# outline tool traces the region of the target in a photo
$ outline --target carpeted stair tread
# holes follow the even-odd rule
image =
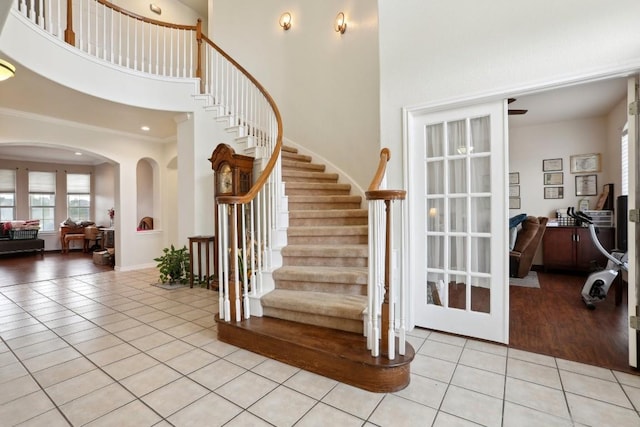
[[[368,268],[364,267],[352,267],[348,268],[342,267],[320,266],[309,267],[301,266],[284,266],[274,271],[273,275],[274,279],[278,279],[290,281],[309,281],[321,283],[341,283],[355,285],[367,285],[368,275]]]
[[[290,226],[331,225],[366,225],[368,222],[368,212],[364,209],[335,209],[331,210],[323,209],[299,209],[289,211],[289,222]]]
[[[325,172],[325,165],[312,163],[308,162],[304,162],[292,160],[282,159],[282,166],[283,170],[299,170],[308,171]]]
[[[343,209],[339,210],[297,210],[289,212],[289,219],[312,218],[334,218],[341,217],[364,218],[368,218],[368,211],[365,209]]]
[[[361,320],[367,305],[367,297],[359,295],[350,295],[334,294],[322,292],[314,292],[277,289],[262,297],[262,305],[266,308],[273,308],[295,312],[355,320]]]
[[[298,153],[288,152],[283,151],[282,155],[282,159],[292,160],[300,162],[306,162],[310,163],[312,161],[312,157],[307,155],[303,155]]]
[[[305,196],[296,195],[292,196],[289,196],[289,203],[353,203],[360,203],[362,199],[360,196],[346,195],[319,195]]]
[[[296,154],[298,153],[298,149],[295,148],[290,146],[284,145],[282,145],[281,150],[283,154],[286,153],[291,153]]]
[[[339,183],[329,182],[325,183],[321,182],[290,182],[285,184],[285,194],[290,195],[300,195],[321,194],[330,195],[328,194],[341,195],[348,195],[351,189],[351,185]]]
[[[364,225],[353,225],[349,226],[297,226],[289,227],[287,231],[287,235],[292,237],[295,236],[329,236],[333,235],[337,236],[356,235],[368,235],[368,226]]]
[[[368,245],[362,244],[354,244],[350,245],[346,244],[344,245],[288,245],[282,249],[282,256],[304,256],[327,257],[368,257]]]
[[[282,172],[283,181],[288,182],[296,182],[304,181],[308,180],[312,182],[323,182],[328,181],[337,182],[339,177],[338,173],[314,172],[294,170],[287,170],[283,169]]]

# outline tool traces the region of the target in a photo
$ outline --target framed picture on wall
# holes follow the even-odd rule
[[[509,209],[520,209],[521,206],[520,201],[521,199],[518,197],[510,197],[509,200]]]
[[[588,196],[597,195],[597,175],[593,174],[594,175],[581,175],[575,177],[575,196]]]
[[[564,187],[560,186],[561,187],[544,187],[544,199],[563,199],[564,197]]]
[[[600,172],[601,168],[601,157],[599,153],[589,153],[591,154],[574,155],[570,156],[570,169],[571,173],[581,173],[596,172]]]
[[[562,185],[563,183],[563,173],[561,172],[553,172],[551,173],[544,173],[544,177],[543,181],[544,185]]]
[[[562,171],[563,169],[563,162],[562,158],[557,158],[555,159],[544,159],[543,162],[543,172],[554,171]]]
[[[509,188],[509,197],[520,197],[520,186],[518,185],[510,185]]]
[[[520,183],[519,176],[519,172],[511,172],[513,173],[509,173],[509,184],[511,185]]]

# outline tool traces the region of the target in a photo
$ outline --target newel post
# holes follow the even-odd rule
[[[73,30],[73,25],[72,0],[67,0],[67,21],[66,28],[64,34],[65,42],[71,45],[75,46],[75,34]]]

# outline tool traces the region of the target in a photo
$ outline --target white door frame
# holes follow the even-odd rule
[[[640,268],[638,256],[640,241],[640,229],[634,222],[628,221],[627,240],[628,244],[629,270],[627,275],[628,285],[628,316],[638,316],[638,300],[640,280]],[[638,171],[638,151],[640,142],[638,136],[639,116],[628,114],[628,169],[629,173],[628,200],[628,210],[637,209],[640,202],[640,171]],[[638,368],[638,346],[637,331],[629,325],[628,330],[628,339],[629,365]],[[637,102],[639,90],[637,86],[640,82],[640,76],[628,77],[627,104]]]

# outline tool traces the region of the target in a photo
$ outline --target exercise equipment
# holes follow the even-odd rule
[[[574,211],[573,206],[567,209],[567,214],[575,220],[575,226],[581,226],[586,223],[589,229],[592,241],[598,250],[608,259],[607,265],[604,270],[597,271],[589,275],[582,289],[581,296],[588,309],[592,310],[595,309],[595,304],[602,301],[606,298],[609,289],[616,278],[621,271],[628,271],[628,253],[614,250],[610,253],[602,246],[597,236],[596,228],[590,216],[580,211]]]

